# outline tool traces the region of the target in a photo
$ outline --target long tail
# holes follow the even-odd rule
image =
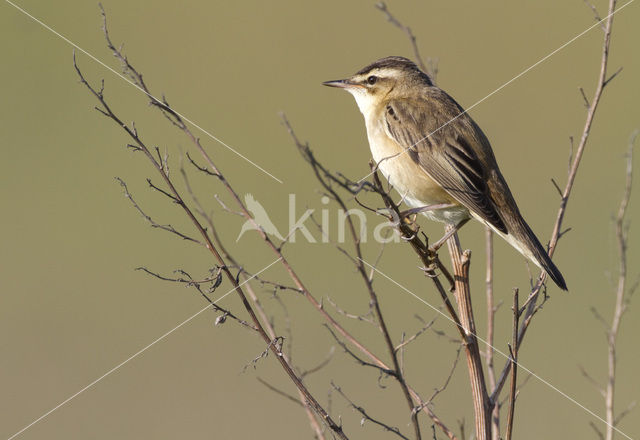
[[[509,232],[507,235],[490,225],[494,231],[520,252],[524,256],[530,260],[540,268],[545,271],[560,289],[564,290],[568,290],[564,278],[559,270],[553,262],[536,236],[528,225],[520,215],[519,221],[515,224],[511,223],[507,225]]]

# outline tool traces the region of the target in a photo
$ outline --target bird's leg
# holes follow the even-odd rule
[[[436,204],[434,205],[428,205],[420,207],[414,208],[400,212],[400,217],[408,217],[408,216],[424,212],[429,211],[440,209],[444,209],[456,206],[452,204]]]
[[[446,209],[455,205],[449,204],[435,204],[433,205],[428,205],[410,209],[398,213],[399,219],[395,222],[396,226],[399,225],[400,221],[403,222],[413,228],[417,234],[418,228],[416,221],[417,214],[428,211],[440,209]],[[410,237],[409,240],[412,238],[414,237]]]
[[[448,231],[446,233],[443,237],[429,247],[429,250],[435,254],[443,244],[465,224],[470,220],[468,218],[461,221]]]

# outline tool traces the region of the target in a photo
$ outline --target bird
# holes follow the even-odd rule
[[[237,243],[247,230],[257,230],[260,228],[266,233],[274,236],[284,241],[284,239],[269,217],[264,207],[254,198],[252,194],[248,193],[245,196],[245,203],[248,209],[253,215],[254,221],[247,220],[242,226],[239,234],[236,240]],[[255,226],[257,224],[259,227]]]
[[[499,168],[489,140],[472,118],[451,96],[441,89],[411,60],[397,56],[389,56],[373,62],[346,79],[327,81],[322,85],[344,89],[352,95],[364,117],[370,149],[378,168],[407,204],[430,219],[452,226],[455,231],[472,217],[488,226],[523,255],[547,273],[560,289],[568,290],[563,276],[521,214],[514,198]]]

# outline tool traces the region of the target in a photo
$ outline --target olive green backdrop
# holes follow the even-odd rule
[[[0,197],[0,436],[6,439],[204,307],[195,291],[159,281],[132,270],[140,264],[166,274],[179,267],[201,277],[214,262],[204,250],[148,226],[123,196],[114,176],[123,178],[141,205],[159,222],[190,230],[179,209],[146,187],[145,177],[159,181],[142,156],[128,151],[122,130],[92,109],[95,103],[78,81],[72,66],[72,47],[3,1],[0,5],[1,62]],[[369,155],[363,121],[351,97],[320,86],[322,81],[344,77],[379,57],[393,54],[413,56],[408,40],[368,1],[140,2],[105,0],[113,40],[125,43],[125,51],[157,94],[164,93],[175,108],[284,181],[282,185],[201,133],[207,149],[242,194],[250,193],[265,206],[282,232],[287,228],[288,193],[297,193],[298,217],[306,207],[323,209],[315,180],[296,152],[277,114],[285,111],[301,139],[308,140],[323,163],[356,179],[366,174]],[[312,438],[303,410],[256,382],[259,376],[290,393],[296,392],[271,355],[243,372],[243,367],[265,349],[259,338],[232,322],[214,328],[215,314],[206,311],[21,434],[20,439]],[[561,241],[555,257],[571,289],[567,295],[550,286],[550,299],[535,319],[520,356],[522,364],[597,414],[604,415],[602,399],[580,373],[580,364],[601,382],[607,369],[604,331],[590,310],[593,306],[609,319],[613,306],[611,276],[616,277],[617,254],[612,222],[623,188],[624,155],[630,133],[640,125],[639,3],[632,4],[615,16],[610,69],[625,68],[604,94],[564,223],[573,229]],[[544,242],[549,236],[559,200],[550,178],[565,183],[570,136],[579,137],[586,116],[579,86],[591,97],[600,63],[601,31],[597,27],[472,110],[471,114],[489,136],[503,171],[527,219]],[[468,107],[594,23],[593,14],[580,0],[528,2],[416,1],[390,3],[391,12],[414,30],[423,55],[439,58],[438,84]],[[331,379],[375,416],[409,433],[405,404],[394,382],[354,363],[338,348],[329,366],[307,380],[312,391],[326,405]],[[516,438],[597,438],[588,423],[602,424],[541,381],[530,379],[517,400]],[[330,245],[306,244],[299,238],[285,250],[317,297],[328,296],[353,313],[365,313],[368,301],[350,263]],[[134,88],[83,54],[78,54],[79,65],[94,84],[104,77],[107,96],[125,121],[134,121],[149,144],[168,149],[177,178],[179,152],[192,146],[156,112]],[[116,70],[118,63],[105,48],[95,2],[20,0],[19,5]],[[291,324],[294,362],[305,370],[325,358],[334,344],[318,316],[300,297],[282,292]],[[427,332],[407,352],[408,378],[426,398],[443,381],[455,356],[455,344]],[[250,271],[260,270],[275,259],[252,233],[235,243],[242,221],[222,211],[212,196],[223,191],[213,180],[193,176],[201,198],[217,214],[227,242]],[[496,244],[496,297],[501,302],[496,345],[504,351],[509,338],[511,290],[516,286],[526,290],[529,276],[522,257],[501,241]],[[619,342],[618,409],[640,397],[638,334],[640,327],[639,300],[635,297],[624,320]],[[379,276],[375,282],[394,337],[415,332],[436,313]],[[432,287],[416,268],[417,261],[405,245],[390,245],[379,268],[431,303],[440,304]],[[450,387],[437,399],[434,410],[454,429],[463,418],[470,433],[473,426],[466,369],[462,358]],[[480,331],[484,332],[483,229],[476,223],[465,226],[460,239],[473,252],[472,275]],[[334,393],[329,408],[351,438],[387,438],[391,435],[368,423],[360,427],[360,417]],[[640,274],[638,185],[630,205],[629,265],[631,282]],[[347,321],[346,325],[383,354],[378,333],[368,324]],[[286,335],[284,311],[268,290],[262,291],[265,307],[277,317],[277,329]],[[630,437],[640,438],[637,410],[619,425]],[[222,304],[242,314],[238,300],[231,294]],[[443,228],[422,221],[425,230],[436,238]],[[434,327],[453,333],[450,324],[440,317]],[[368,243],[365,256],[374,259],[379,246]],[[602,14],[607,4],[600,0],[595,3]],[[216,295],[230,289],[226,281]]]

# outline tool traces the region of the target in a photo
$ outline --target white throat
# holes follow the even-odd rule
[[[374,110],[375,106],[375,99],[368,91],[358,87],[348,88],[347,91],[353,95],[359,108],[361,112],[367,121]]]

